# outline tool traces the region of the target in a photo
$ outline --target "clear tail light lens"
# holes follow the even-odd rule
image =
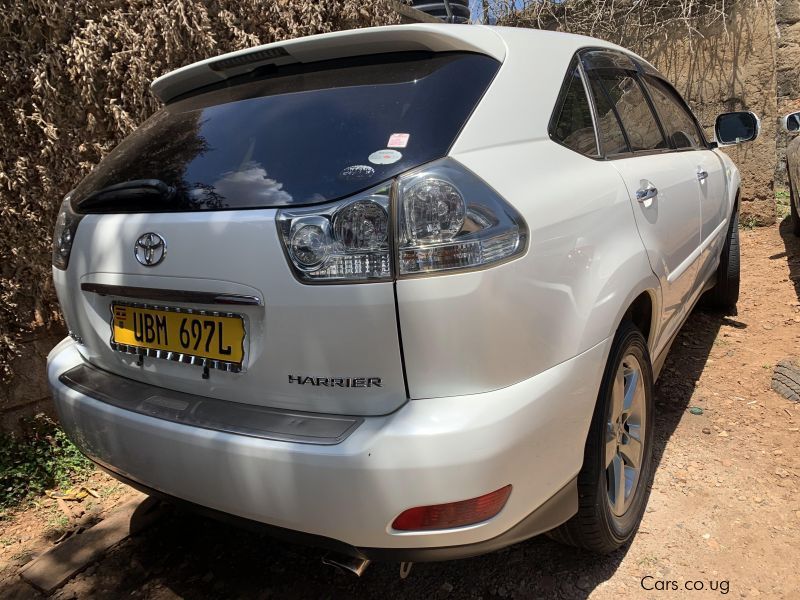
[[[445,158],[399,178],[396,197],[398,216],[398,263],[399,275],[409,275],[483,267],[509,259],[524,252],[527,239],[527,228],[520,214],[507,203],[482,180],[454,160]]]
[[[407,240],[417,244],[427,244],[451,240],[463,227],[466,214],[466,203],[458,189],[447,181],[433,177],[424,177],[404,185],[403,199],[404,225]]]
[[[290,255],[298,269],[305,271],[314,271],[322,265],[331,251],[332,243],[330,231],[330,223],[323,217],[309,216],[297,219],[290,228],[288,246]]]
[[[53,235],[53,241],[52,264],[59,269],[63,270],[67,269],[74,239],[78,225],[83,216],[72,212],[70,195],[68,194],[63,200],[57,217]]]
[[[390,183],[351,198],[321,207],[316,206],[303,209],[279,210],[277,221],[284,247],[297,276],[302,280],[310,282],[365,281],[390,279],[392,275],[389,236],[389,205]]]
[[[445,158],[397,178],[396,182],[384,184],[351,198],[328,205],[278,211],[277,221],[284,248],[297,277],[306,282],[347,282],[385,280],[399,277],[487,267],[519,256],[525,251],[528,234],[527,226],[520,214],[477,176],[453,159]]]

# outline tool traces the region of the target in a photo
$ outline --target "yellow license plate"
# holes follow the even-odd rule
[[[111,308],[113,317],[113,342],[139,348],[166,351],[203,358],[241,364],[243,360],[245,331],[242,316],[222,316],[137,307],[114,303]]]

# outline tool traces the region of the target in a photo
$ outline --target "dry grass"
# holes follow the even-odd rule
[[[514,0],[494,0],[491,10],[501,24],[577,33],[625,44],[634,51],[645,54],[652,45],[675,37],[676,32],[682,32],[687,38],[703,37],[703,31],[716,24],[725,25],[728,17],[739,0],[590,0],[525,0],[521,3]]]

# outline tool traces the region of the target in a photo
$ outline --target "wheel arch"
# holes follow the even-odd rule
[[[656,312],[657,302],[655,292],[651,289],[647,289],[638,294],[629,305],[618,325],[617,328],[621,325],[622,321],[629,321],[637,327],[644,337],[647,342],[648,350],[652,350],[653,324],[657,322],[657,317]]]
[[[621,304],[610,335],[614,336],[624,321],[630,321],[641,331],[647,342],[648,351],[652,354],[656,348],[658,337],[660,333],[660,321],[658,317],[661,309],[661,293],[659,281],[653,273],[634,287]]]

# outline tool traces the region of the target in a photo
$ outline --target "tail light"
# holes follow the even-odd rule
[[[481,268],[509,260],[524,253],[527,241],[527,228],[522,216],[483,181],[453,159],[446,158],[399,177],[394,183],[385,184],[351,198],[323,206],[279,211],[277,219],[283,245],[290,263],[298,278],[306,282],[347,282],[385,280],[400,277]]]
[[[277,219],[283,245],[290,262],[299,278],[307,282],[328,281],[357,281],[390,279],[392,275],[389,237],[390,233],[389,207],[390,203],[390,184],[385,184],[351,198],[323,206],[279,211]]]
[[[62,201],[56,221],[53,237],[52,265],[62,270],[67,269],[74,239],[78,225],[83,216],[77,214],[72,211],[70,193]]]
[[[524,251],[527,229],[521,216],[482,180],[452,159],[444,159],[418,171],[399,178],[397,187],[398,237],[398,268],[400,276],[483,267],[508,259]]]
[[[449,503],[411,508],[400,514],[392,523],[392,528],[401,531],[422,531],[444,529],[467,526],[487,520],[497,515],[505,505],[512,490],[512,486],[508,485],[491,493],[472,499]]]

